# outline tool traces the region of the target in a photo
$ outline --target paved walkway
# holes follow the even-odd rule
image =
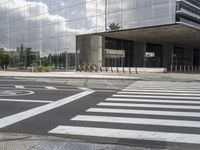
[[[154,80],[165,80],[170,79],[176,81],[182,80],[191,81],[200,81],[200,73],[157,73],[141,73],[137,74],[133,73],[134,74],[126,73],[116,73],[94,72],[51,72],[34,73],[28,72],[10,72],[0,71],[0,76],[9,77],[38,77],[45,78],[43,77],[50,78],[70,78],[89,79],[122,79],[131,80],[142,79],[149,80],[147,79]]]
[[[51,136],[45,137],[41,136],[27,135],[18,134],[2,133],[4,134],[0,134],[0,150],[133,150],[133,147],[123,146],[119,145],[103,144],[88,143],[84,141],[77,140],[73,140],[65,139],[54,137],[49,137]],[[150,149],[134,147],[134,150],[150,150]]]
[[[140,79],[134,75],[136,74],[130,74],[110,73],[98,73],[92,72],[88,73],[84,72],[46,72],[40,73],[22,72],[10,72],[0,71],[0,76],[12,77],[16,76],[21,77],[47,77],[52,78],[50,77],[65,78],[80,78],[101,79],[134,79]]]

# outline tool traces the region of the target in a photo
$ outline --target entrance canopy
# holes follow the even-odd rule
[[[113,38],[130,40],[135,41],[142,41],[151,43],[155,43],[159,44],[160,43],[165,44],[169,44],[179,46],[186,46],[194,48],[200,49],[200,30],[184,25],[180,24],[173,24],[175,25],[170,25],[154,27],[144,28],[138,29],[134,29],[118,31],[113,31],[109,32],[101,33],[100,34],[107,37],[111,37]]]

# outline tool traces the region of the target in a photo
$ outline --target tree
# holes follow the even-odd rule
[[[26,67],[30,67],[33,63],[35,60],[36,62],[36,53],[32,51],[32,48],[26,48],[25,53],[25,60],[26,64],[25,62],[26,66]]]
[[[9,54],[6,52],[4,48],[0,48],[0,68],[4,69],[5,68],[6,69],[8,67],[10,60]]]
[[[109,28],[111,31],[118,30],[121,28],[121,27],[118,22],[116,25],[115,23],[111,23],[109,26]]]

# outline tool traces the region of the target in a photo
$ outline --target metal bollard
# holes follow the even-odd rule
[[[186,72],[186,66],[184,64],[184,72]]]
[[[125,70],[123,66],[123,73],[125,73]]]
[[[119,70],[117,66],[117,73],[119,73]]]
[[[190,66],[188,64],[188,72],[190,72]]]
[[[136,66],[135,71],[137,75],[138,73],[137,67]]]
[[[171,72],[173,72],[173,65],[171,65]]]
[[[178,70],[177,64],[175,67],[175,72],[179,71]]]
[[[113,68],[111,66],[111,71],[113,74]]]
[[[199,71],[198,70],[196,65],[195,68],[195,72]]]
[[[129,72],[131,75],[131,70],[129,66]]]
[[[101,65],[100,67],[100,71],[103,72],[102,69]]]
[[[179,70],[181,73],[182,71],[182,65],[180,65]]]
[[[191,71],[194,72],[194,66],[192,64],[191,68]]]

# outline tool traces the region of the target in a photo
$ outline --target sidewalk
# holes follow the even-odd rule
[[[133,80],[138,79],[140,78],[135,76],[137,75],[133,74],[128,74],[112,73],[90,72],[44,72],[40,73],[36,72],[32,73],[33,72],[14,72],[4,71],[0,71],[0,76],[7,77],[38,77],[55,78],[71,78],[88,79],[119,79],[124,80],[122,79],[129,80]]]
[[[113,72],[115,73],[97,72],[44,72],[40,73],[36,72],[32,73],[33,72],[14,72],[4,71],[0,71],[0,77],[27,77],[46,78],[59,78],[84,79],[104,79],[123,80],[164,80],[169,79],[174,81],[179,80],[192,81],[200,81],[200,73],[176,73],[142,73],[142,72],[137,74],[133,73],[132,74],[128,73],[121,73]]]
[[[18,134],[4,133],[0,133],[0,150],[134,150],[151,150],[151,149],[135,147],[124,146],[120,145],[106,144],[88,143],[87,141],[76,140],[59,138],[55,137],[49,137],[51,136],[45,137],[41,136],[29,135]]]

